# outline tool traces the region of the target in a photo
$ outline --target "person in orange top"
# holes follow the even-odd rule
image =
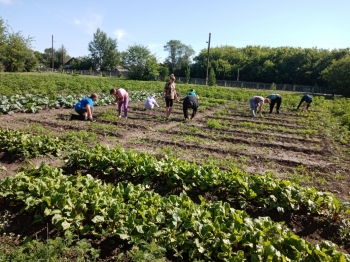
[[[115,105],[119,104],[118,105],[118,116],[120,119],[121,115],[121,110],[123,105],[124,107],[124,116],[126,120],[127,118],[128,109],[129,97],[128,93],[125,89],[121,88],[117,88],[119,89],[111,89],[109,93],[115,97],[115,101],[112,103]]]

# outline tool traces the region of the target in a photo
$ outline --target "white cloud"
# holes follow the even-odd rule
[[[125,43],[124,39],[122,39],[126,34],[125,30],[119,29],[114,31],[113,30],[113,34],[117,36],[117,40],[120,42],[124,42]]]
[[[14,2],[11,0],[0,0],[0,3],[5,4],[11,4]]]
[[[101,27],[103,21],[103,17],[102,15],[94,14],[92,15],[91,15],[82,19],[79,19],[75,18],[74,20],[74,24],[75,24],[83,29],[84,31],[85,32],[91,35],[92,35],[96,32],[97,28]]]

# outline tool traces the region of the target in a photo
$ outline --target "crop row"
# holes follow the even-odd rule
[[[292,210],[304,210],[316,214],[326,215],[333,219],[337,219],[337,217],[342,210],[342,206],[338,199],[331,193],[327,192],[320,192],[314,188],[299,186],[287,180],[275,179],[270,174],[262,175],[250,175],[239,170],[233,170],[229,171],[219,169],[215,164],[198,165],[176,158],[168,157],[158,160],[152,155],[133,151],[127,151],[118,147],[113,149],[103,146],[97,145],[93,148],[78,148],[70,153],[66,158],[66,165],[71,167],[98,172],[107,175],[122,176],[126,181],[133,177],[138,177],[142,178],[145,185],[158,180],[165,181],[171,187],[181,187],[185,190],[208,190],[213,191],[219,188],[225,193],[227,199],[233,199],[243,208],[249,203],[270,209],[276,209],[281,213]]]
[[[43,107],[52,108],[58,108],[62,107],[67,108],[73,108],[76,103],[81,99],[85,97],[90,96],[90,94],[86,95],[68,95],[66,96],[50,94],[52,95],[40,95],[28,94],[22,95],[16,94],[18,95],[6,96],[0,96],[0,113],[12,114],[18,111],[26,113],[36,113],[41,111]],[[129,97],[130,101],[134,102],[143,101],[151,94],[145,91],[138,91],[136,92],[130,92]],[[99,99],[96,103],[97,106],[111,105],[115,98],[111,95],[104,93],[99,94]]]
[[[350,261],[349,257],[340,252],[336,251],[336,246],[330,242],[326,241],[318,245],[311,244],[293,234],[290,230],[266,217],[251,219],[245,212],[230,208],[229,203],[215,202],[208,203],[201,199],[201,204],[195,204],[184,192],[179,196],[162,197],[154,192],[146,191],[142,185],[134,186],[130,184],[123,186],[120,182],[116,187],[94,179],[89,175],[66,176],[62,174],[62,170],[42,164],[41,166],[28,170],[23,170],[13,177],[9,177],[0,181],[0,202],[10,202],[14,205],[24,205],[24,210],[34,215],[38,221],[44,221],[48,219],[60,230],[69,230],[82,235],[91,234],[99,237],[116,235],[132,244],[137,244],[143,240],[150,241],[154,240],[157,244],[173,252],[178,256],[188,256],[192,259],[219,259],[225,261],[241,261],[245,260],[256,261]]]
[[[131,150],[127,151],[119,147],[112,149],[99,145],[92,148],[88,148],[81,146],[74,147],[68,146],[66,142],[54,137],[42,135],[33,135],[27,134],[22,131],[16,131],[0,129],[0,152],[8,152],[15,156],[34,157],[47,154],[58,155],[63,151],[67,153],[65,158],[66,166],[97,172],[106,175],[121,176],[126,180],[135,177],[141,178],[145,184],[159,180],[165,181],[171,187],[181,187],[185,190],[207,190],[214,191],[219,188],[225,193],[227,199],[233,199],[243,208],[249,203],[271,209],[276,209],[281,213],[291,210],[306,210],[311,213],[325,215],[336,220],[343,207],[338,199],[330,192],[320,192],[314,188],[299,186],[287,180],[276,179],[269,175],[250,175],[238,170],[222,170],[213,164],[208,164],[199,166],[194,163],[170,157],[165,157],[159,160],[150,154],[136,152]]]

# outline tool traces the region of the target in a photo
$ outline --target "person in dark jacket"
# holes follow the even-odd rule
[[[305,94],[302,98],[297,108],[297,110],[298,110],[302,103],[305,102],[305,110],[308,111],[308,109],[313,100],[312,96],[308,94]]]
[[[183,100],[183,107],[184,119],[186,120],[193,119],[196,114],[199,105],[198,102],[198,96],[194,95],[187,95]],[[193,116],[189,117],[188,109],[192,109],[192,115]]]
[[[271,114],[276,103],[276,113],[279,114],[280,112],[280,108],[282,101],[282,96],[278,94],[271,94],[267,96],[268,102],[270,105],[270,111],[269,113]]]

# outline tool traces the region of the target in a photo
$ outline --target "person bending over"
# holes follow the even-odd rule
[[[282,101],[282,96],[278,94],[271,94],[267,96],[268,102],[270,105],[270,111],[269,113],[271,114],[276,103],[276,113],[279,114],[280,112],[280,108]]]
[[[192,119],[195,117],[198,107],[198,99],[196,95],[187,95],[183,100],[183,109],[184,117],[185,121],[191,119]],[[194,110],[192,112],[192,114],[190,118],[189,115],[188,110],[190,109]]]
[[[308,111],[308,109],[313,100],[313,97],[311,95],[307,94],[305,94],[302,98],[297,108],[297,110],[298,110],[302,103],[305,102],[305,110]]]

